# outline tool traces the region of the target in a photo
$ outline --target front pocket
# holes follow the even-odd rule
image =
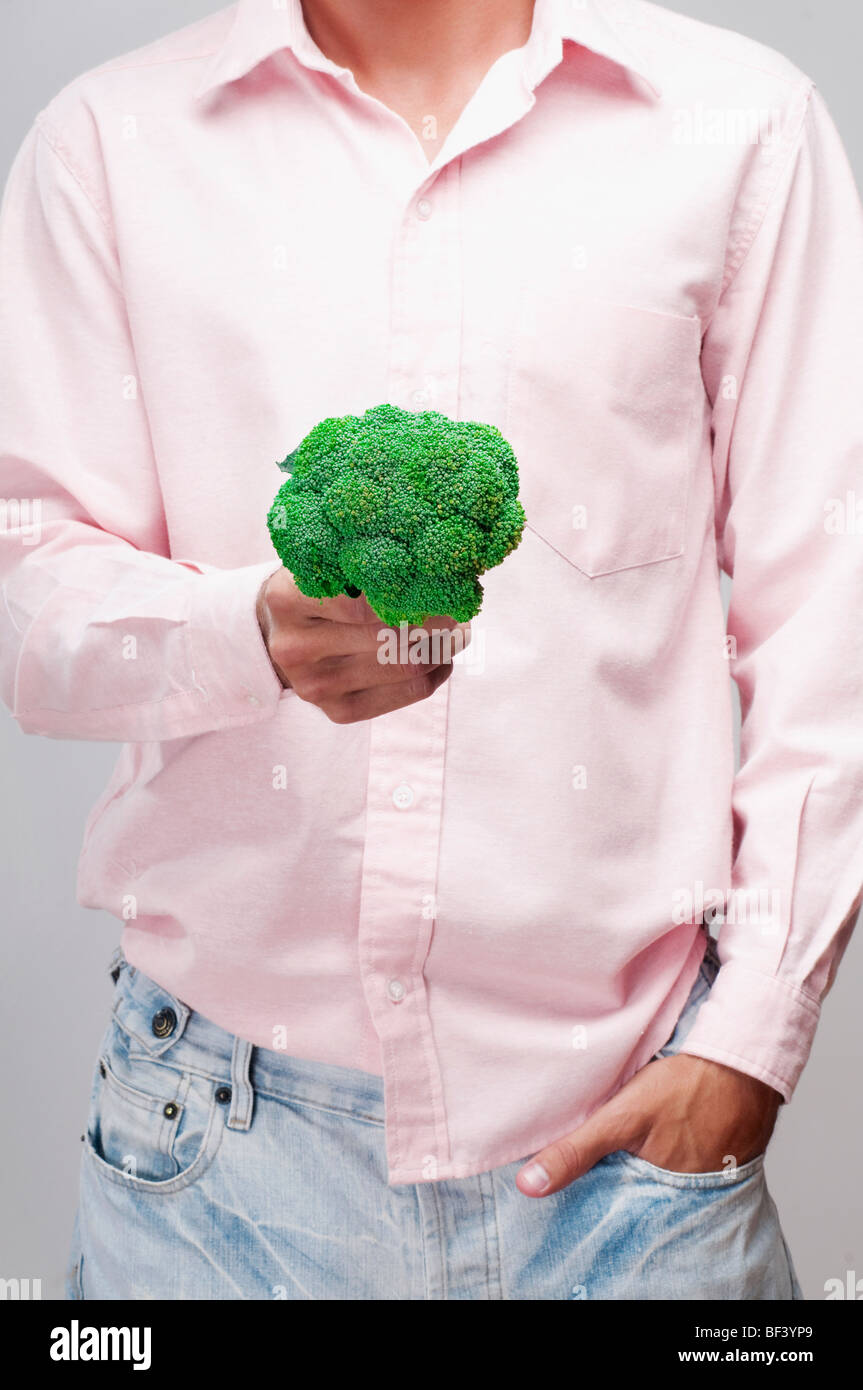
[[[506,433],[519,460],[520,492],[530,528],[580,571],[591,578],[680,556],[684,552],[688,493],[698,445],[700,373],[700,321],[696,318],[634,307],[565,291],[559,298],[534,293],[528,285],[520,291],[509,378]]]
[[[98,1059],[85,1140],[87,1155],[104,1177],[139,1191],[176,1191],[194,1181],[209,1166],[221,1140],[226,1110],[215,1098],[216,1083],[210,1078],[175,1070],[157,1061],[130,1061],[120,1049],[111,1056],[106,1049]]]
[[[762,1175],[765,1155],[761,1154],[744,1164],[726,1169],[709,1172],[680,1172],[659,1167],[640,1157],[625,1150],[620,1150],[619,1155],[641,1178],[667,1186],[690,1189],[733,1190],[748,1180]]]

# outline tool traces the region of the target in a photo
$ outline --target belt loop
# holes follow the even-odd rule
[[[253,1048],[253,1044],[235,1035],[233,1045],[231,1065],[231,1084],[232,1090],[230,1111],[227,1122],[227,1128],[249,1130],[251,1125],[254,1097],[254,1093],[250,1078],[250,1065]]]

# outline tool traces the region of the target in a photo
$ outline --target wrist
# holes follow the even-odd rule
[[[270,579],[269,575],[263,582],[258,592],[256,603],[256,613],[257,621],[266,645],[269,649],[269,638],[271,626],[271,617],[266,595]]]

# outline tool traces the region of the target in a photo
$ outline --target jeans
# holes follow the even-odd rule
[[[515,1174],[527,1158],[465,1179],[389,1186],[386,1177],[381,1077],[253,1047],[194,1012],[115,953],[116,1003],[96,1060],[82,1159],[79,1200],[66,1284],[69,1299],[580,1300],[787,1300],[802,1298],[759,1156],[729,1173],[684,1174],[663,1170],[623,1150],[611,1153],[566,1189],[548,1198],[528,1199],[515,1188]],[[709,938],[699,975],[673,1035],[657,1056],[678,1050],[719,967]]]

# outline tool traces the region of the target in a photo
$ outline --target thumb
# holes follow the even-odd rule
[[[602,1157],[625,1146],[631,1136],[632,1124],[627,1124],[625,1115],[618,1105],[610,1102],[598,1108],[581,1126],[540,1151],[517,1174],[516,1182],[520,1191],[529,1196],[548,1196],[560,1190],[592,1168]]]

